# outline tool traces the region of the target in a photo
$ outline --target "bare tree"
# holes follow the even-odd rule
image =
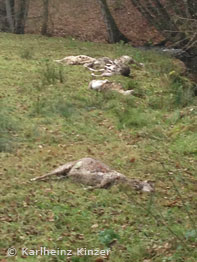
[[[0,0],[0,30],[14,33],[19,34],[24,34],[25,32],[25,27],[28,15],[29,7],[30,0]],[[50,0],[42,0],[43,4],[43,10],[42,23],[41,32],[44,36],[48,34],[48,32],[49,8]]]
[[[14,32],[14,23],[15,25],[14,16],[14,8],[15,4],[14,0],[5,0],[6,11],[6,15],[9,26],[9,30],[10,32]]]
[[[43,21],[41,30],[41,34],[43,35],[47,35],[48,33],[48,28],[49,12],[49,4],[50,0],[43,0]]]
[[[120,42],[121,40],[125,42],[128,42],[128,40],[125,35],[121,33],[111,13],[108,5],[106,0],[98,0],[98,2],[100,6],[104,21],[104,23],[105,23],[108,35],[108,41],[109,43],[113,43]]]
[[[0,1],[0,31],[4,31],[8,30],[9,25],[5,22],[7,22],[6,19],[6,10],[5,3],[2,1]]]
[[[0,29],[2,28],[3,31],[6,31],[19,34],[24,34],[25,30],[25,26],[27,18],[29,8],[29,4],[30,0],[1,0],[0,3]]]
[[[132,3],[142,15],[146,18],[148,22],[156,28],[164,37],[169,44],[173,47],[181,49],[179,56],[187,65],[193,72],[197,72],[197,0],[139,0],[131,0]]]
[[[25,26],[27,18],[29,7],[29,0],[18,0],[16,12],[15,10],[15,33],[18,34],[24,34],[25,30]]]
[[[192,48],[192,49],[197,45],[196,38],[194,36],[197,29],[197,19],[196,21],[197,13],[197,0],[165,0],[167,1],[159,0],[131,0],[132,3],[138,10],[147,20],[153,26],[165,37],[167,41],[172,42],[173,46],[181,48],[188,51]]]

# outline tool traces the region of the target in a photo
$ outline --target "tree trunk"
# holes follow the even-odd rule
[[[7,19],[9,26],[9,31],[13,33],[14,31],[14,1],[12,0],[5,0],[6,9],[6,13]]]
[[[112,15],[111,14],[110,10],[106,1],[107,0],[98,0],[98,1],[100,5],[101,11],[103,16],[104,22],[105,23],[108,35],[108,41],[109,43],[113,43],[120,42],[121,40],[125,42],[128,42],[128,39],[122,34],[118,28],[114,19]]]
[[[183,60],[191,70],[196,73],[197,71],[197,7],[197,0],[167,0],[163,1],[159,0],[131,0],[132,3],[142,15],[146,18],[148,22],[152,25],[164,36],[166,40],[171,43],[171,46],[182,49],[182,51],[179,55],[179,59]]]
[[[25,30],[25,25],[28,13],[29,5],[29,0],[19,0],[17,13],[16,14],[16,20],[15,33],[18,34],[24,34]]]
[[[43,0],[43,21],[41,30],[41,34],[43,35],[47,35],[48,33],[48,27],[49,11],[49,1],[51,0]]]
[[[166,39],[168,41],[175,43],[176,47],[180,47],[188,43],[187,38],[184,32],[178,28],[178,27],[174,21],[173,17],[172,17],[170,12],[168,12],[167,7],[163,5],[161,1],[157,0],[146,0],[146,2],[145,2],[141,0],[131,0],[132,3],[147,20],[150,24],[154,26]],[[178,8],[176,4],[176,9]]]

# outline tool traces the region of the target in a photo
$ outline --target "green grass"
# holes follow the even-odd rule
[[[78,248],[96,249],[111,249],[108,261],[163,262],[171,261],[176,262],[183,261],[192,262],[197,260],[196,245],[197,239],[194,222],[197,218],[196,200],[197,128],[197,100],[192,93],[192,83],[180,74],[170,58],[153,52],[140,51],[122,43],[113,45],[89,43],[60,38],[48,38],[32,35],[21,36],[0,33],[0,99],[0,152],[1,198],[0,212],[1,230],[0,250],[3,261],[23,261],[20,248],[38,249],[42,246],[52,249],[72,249],[74,255],[66,261],[98,261],[96,256],[77,256],[74,251]],[[131,191],[125,186],[115,186],[108,190],[86,191],[83,186],[74,184],[69,181],[29,182],[31,178],[47,173],[57,166],[86,156],[99,159],[129,177],[144,180],[150,180],[155,183],[156,191],[152,196]],[[82,66],[60,66],[52,61],[70,55],[83,54],[95,57],[107,56],[114,58],[124,55],[132,55],[138,62],[142,62],[146,65],[141,69],[132,66],[132,79],[114,75],[113,80],[121,83],[125,89],[134,89],[134,95],[129,98],[113,92],[98,93],[88,89],[88,84],[91,79],[90,73]],[[65,261],[65,256],[27,256],[26,261]],[[18,249],[18,255],[14,257],[6,257],[7,249],[13,246]]]

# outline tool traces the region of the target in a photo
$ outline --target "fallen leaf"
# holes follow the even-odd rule
[[[136,160],[135,156],[134,158],[133,156],[130,160],[130,163],[134,163]]]
[[[94,261],[97,262],[104,262],[104,259],[100,257],[99,257]]]
[[[97,224],[95,224],[90,227],[93,229],[98,228],[99,225]]]
[[[82,234],[78,234],[77,233],[76,238],[80,240],[84,240],[84,235]]]

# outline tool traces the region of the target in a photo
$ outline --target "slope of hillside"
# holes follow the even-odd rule
[[[180,66],[170,58],[156,53],[137,50],[128,45],[117,44],[113,45],[75,41],[70,38],[49,38],[33,35],[21,35],[0,34],[0,99],[0,154],[1,194],[0,217],[1,225],[0,254],[2,261],[44,261],[100,262],[105,261],[145,262],[178,261],[193,262],[197,260],[196,243],[197,236],[195,223],[197,219],[196,205],[197,195],[197,179],[196,175],[197,153],[197,97],[193,97],[192,84],[185,77],[180,75]],[[132,191],[125,186],[114,186],[107,190],[98,189],[91,191],[85,190],[83,185],[72,183],[68,180],[41,182],[30,182],[31,178],[47,173],[56,167],[69,161],[76,160],[88,156],[100,160],[111,167],[131,178],[150,180],[155,184],[155,193],[150,195]],[[131,77],[114,76],[112,80],[122,84],[125,90],[134,89],[134,95],[123,96],[114,92],[98,92],[88,89],[88,83],[92,78],[88,70],[80,66],[60,66],[52,60],[62,58],[67,55],[78,55],[83,54],[95,57],[107,56],[114,58],[124,55],[131,55],[139,62],[144,62],[144,67],[140,69],[133,65],[131,69]],[[22,248],[29,250],[38,250],[42,248],[57,250],[72,250],[72,256],[58,255],[45,255],[22,252]],[[76,254],[77,248],[110,250],[109,255],[89,256]],[[18,254],[14,257],[9,257],[7,251],[9,247],[15,247]]]
[[[49,20],[51,34],[57,36],[69,36],[86,41],[105,42],[107,38],[106,34],[106,30],[97,0],[80,0],[75,1],[65,0],[63,1],[56,2],[51,1],[50,14],[50,22]],[[122,1],[109,1],[112,13],[120,29],[130,40],[133,45],[137,46],[152,42],[153,43],[160,41],[162,39],[156,30],[148,24],[138,11],[134,8],[129,0]],[[35,0],[31,1],[30,10],[27,28],[27,32],[38,33],[40,30],[42,19],[42,1]]]

